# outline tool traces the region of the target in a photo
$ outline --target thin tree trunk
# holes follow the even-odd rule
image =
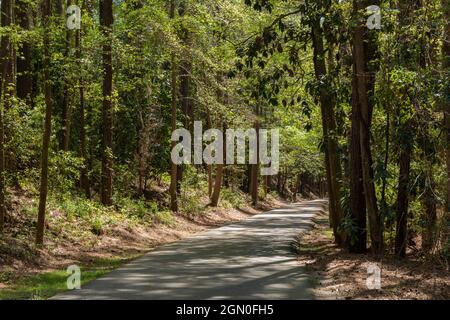
[[[5,154],[4,111],[8,109],[10,103],[11,97],[10,87],[13,83],[11,77],[11,38],[7,35],[3,35],[1,39],[0,48],[0,66],[1,70],[0,85],[0,158],[0,233],[3,232],[5,218],[6,214],[5,199],[6,186],[5,175]],[[12,23],[12,12],[13,8],[11,0],[3,0],[1,4],[1,27],[9,27]]]
[[[64,84],[63,95],[63,99],[62,122],[63,126],[60,133],[61,137],[61,148],[64,152],[69,150],[70,133],[71,117],[71,110],[69,89],[71,85],[68,79],[65,79]],[[64,51],[64,55],[67,60],[71,58],[69,56],[70,52],[71,42],[72,36],[72,32],[67,27],[66,32],[66,37]],[[70,6],[72,4],[72,0],[67,0],[67,6]]]
[[[373,175],[370,135],[372,116],[372,112],[373,106],[370,98],[373,93],[373,87],[374,75],[368,71],[368,63],[371,57],[371,52],[373,44],[367,35],[368,31],[365,25],[360,18],[368,3],[354,0],[353,5],[354,11],[354,15],[357,19],[358,23],[354,30],[353,37],[353,75],[357,90],[357,112],[359,113],[360,125],[360,134],[362,174],[365,200],[369,221],[371,244],[373,253],[377,254],[381,254],[383,250],[383,238],[381,220],[379,215]]]
[[[415,127],[414,123],[409,114],[405,114],[399,106],[399,118],[407,117],[404,123],[400,125],[399,130],[404,138],[400,141],[399,174],[399,178],[397,198],[396,227],[395,250],[395,254],[400,257],[405,257],[408,239],[408,223],[409,201],[410,196],[409,187],[410,176],[413,146],[412,142],[413,132]],[[400,9],[400,13],[399,17],[401,25],[409,25],[413,22],[411,13],[420,5],[417,1],[413,2],[409,0],[403,0],[399,2]],[[414,59],[406,58],[400,55],[400,62],[404,67],[409,68],[416,62]],[[401,53],[405,52],[409,45],[409,39],[403,36],[398,39],[402,49]],[[404,54],[408,56],[409,54]]]
[[[89,164],[88,165],[88,160],[86,146],[86,133],[85,108],[84,87],[84,83],[82,71],[80,68],[79,84],[80,122],[80,155],[83,161],[83,166],[80,173],[80,183],[81,187],[84,191],[86,198],[91,198],[90,183],[89,178],[87,173]],[[81,20],[81,28],[77,32],[76,37],[76,41],[75,45],[77,50],[77,58],[79,66],[82,66],[83,62],[82,57],[82,39],[83,25]],[[85,1],[83,1],[83,10],[85,7]]]
[[[212,165],[207,165],[208,183],[208,197],[211,197],[213,192],[213,188],[212,169]],[[209,108],[206,108],[206,114],[207,130],[212,129],[211,117]]]
[[[423,195],[423,203],[425,210],[424,219],[425,223],[425,227],[422,233],[422,250],[428,253],[432,253],[433,247],[436,241],[436,233],[437,211],[437,203],[436,198],[434,192],[435,187],[435,183],[433,173],[433,168],[431,162],[428,166],[427,172],[425,180],[425,191]]]
[[[220,193],[222,188],[224,174],[224,170],[226,161],[226,148],[224,145],[222,159],[223,159],[222,164],[217,164],[216,173],[213,191],[211,198],[211,204],[213,207],[217,207],[219,202]],[[227,126],[225,122],[223,126],[224,137],[224,141],[226,141],[226,136]]]
[[[2,232],[6,215],[5,197],[6,189],[6,180],[5,176],[7,159],[6,160],[5,138],[4,114],[11,106],[13,96],[15,92],[14,71],[14,66],[15,58],[13,46],[10,37],[6,34],[2,36],[0,47],[0,70],[1,74],[0,79],[0,159],[0,232]],[[14,23],[13,19],[14,15],[14,2],[11,0],[3,0],[1,4],[1,27],[9,27]]]
[[[325,167],[326,171],[330,213],[330,225],[333,229],[336,244],[343,244],[343,236],[338,230],[343,217],[343,212],[340,203],[340,191],[341,187],[338,179],[341,174],[340,171],[341,170],[338,156],[337,142],[333,135],[336,125],[334,115],[335,103],[334,99],[326,88],[323,85],[320,90],[320,100],[322,119],[323,136],[325,147]],[[312,28],[312,34],[314,53],[314,60],[315,76],[318,81],[323,81],[323,78],[327,76],[323,38],[320,22],[316,19],[313,23]]]
[[[367,249],[367,229],[366,204],[363,189],[364,190],[362,172],[361,152],[360,137],[360,114],[358,106],[358,101],[356,84],[356,80],[353,78],[352,85],[352,115],[351,120],[352,124],[351,135],[350,164],[350,183],[351,217],[356,226],[356,234],[347,238],[347,245],[351,253],[365,253]]]
[[[447,95],[447,99],[444,102],[444,126],[445,132],[444,139],[446,162],[447,180],[446,211],[445,218],[447,225],[450,225],[450,101]],[[450,72],[450,0],[441,0],[445,19],[446,19],[447,23],[445,27],[445,34],[443,44],[443,69],[447,76]],[[450,237],[449,228],[446,228],[446,233],[444,236],[444,241],[448,241]]]
[[[11,37],[7,34],[4,34],[1,39],[0,48],[0,62],[1,70],[0,87],[2,91],[3,99],[3,106],[5,110],[9,109],[11,105],[11,99],[15,91],[14,84],[14,63],[13,59],[14,55],[13,51],[14,51],[13,45],[11,41]],[[3,0],[1,4],[1,27],[10,27],[13,23],[14,11],[13,0]]]
[[[17,97],[25,101],[26,103],[31,104],[33,82],[32,81],[32,66],[31,43],[28,41],[24,41],[19,48],[19,51],[17,57]],[[22,0],[16,0],[16,21],[20,27],[24,30],[30,30],[30,23],[28,13],[29,9],[29,5],[26,1]]]
[[[211,204],[213,207],[217,207],[219,202],[220,193],[222,185],[224,164],[218,164],[216,168],[216,173],[213,191],[211,198]]]
[[[251,189],[252,203],[255,207],[258,203],[259,175],[259,119],[258,119],[260,111],[258,105],[256,108],[256,115],[257,119],[255,124],[257,139],[257,147],[256,145],[257,150],[253,150],[252,152],[256,151],[256,153],[257,163],[251,165]]]
[[[113,0],[100,0],[100,20],[104,39],[103,50],[103,69],[104,73],[103,86],[102,129],[103,135],[102,168],[101,201],[105,205],[112,205],[112,164],[113,160],[112,139],[112,78],[113,74],[112,65],[112,28],[114,19],[113,16]]]
[[[5,144],[4,134],[3,103],[1,100],[0,121],[0,234],[3,232],[6,214],[5,197],[6,188],[5,187],[5,151],[4,142]],[[0,99],[4,100],[1,96]]]
[[[383,169],[386,171],[388,170],[390,142],[390,115],[388,112],[386,121],[385,142],[385,153]],[[382,182],[381,200],[381,204],[385,210],[387,207],[386,197],[387,179],[387,175],[383,175]]]
[[[171,128],[173,133],[176,129],[177,111],[177,102],[176,95],[177,97],[176,88],[176,59],[175,54],[176,53],[172,52],[171,57],[171,92],[172,96],[171,109]],[[170,187],[171,209],[174,213],[178,211],[177,193],[177,184],[178,166],[171,160],[171,182]],[[171,0],[170,5],[170,18],[174,20],[175,14],[175,0]],[[172,140],[172,150],[176,147],[176,142]]]
[[[407,221],[409,202],[409,182],[411,159],[412,149],[409,143],[402,149],[400,156],[400,169],[398,189],[397,202],[397,225],[396,229],[395,252],[398,256],[403,257],[406,255],[407,238]]]
[[[48,166],[49,148],[51,136],[51,126],[53,106],[51,85],[50,80],[50,36],[51,4],[51,0],[43,0],[43,7],[42,5],[44,31],[43,42],[44,58],[43,56],[44,88],[44,94],[46,107],[44,128],[42,150],[41,166],[40,191],[36,239],[36,246],[42,246],[44,241],[45,220],[47,195],[48,191]]]

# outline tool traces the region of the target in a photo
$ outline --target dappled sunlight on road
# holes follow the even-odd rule
[[[59,295],[56,299],[306,299],[311,298],[311,286],[304,270],[297,262],[296,256],[291,251],[290,244],[295,236],[312,225],[311,218],[318,212],[325,209],[326,201],[308,201],[255,216],[239,223],[229,225],[194,236],[186,240],[163,246],[156,250],[97,280],[85,285],[81,290]]]

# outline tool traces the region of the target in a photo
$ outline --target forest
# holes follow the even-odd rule
[[[310,199],[328,199],[326,223],[333,245],[346,254],[405,262],[413,256],[449,272],[450,242],[450,0],[52,0],[1,0],[0,38],[0,299],[3,284],[14,283],[27,268],[41,270],[45,260],[61,263],[58,267],[67,267],[66,260],[77,261],[76,255],[101,249],[119,232],[133,234],[160,227],[175,233],[179,219],[199,220],[203,214],[240,209],[264,211],[275,203],[295,203]],[[273,129],[279,130],[279,168],[274,176],[260,174],[267,163],[234,164],[224,161],[208,164],[175,164],[170,155],[177,143],[171,134],[179,128],[195,136],[195,124],[201,124],[203,130],[254,129],[256,133]],[[254,152],[261,154],[259,145]]]

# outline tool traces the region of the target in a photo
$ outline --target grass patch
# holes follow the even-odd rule
[[[324,245],[320,244],[318,245],[310,243],[307,243],[301,242],[301,239],[298,240],[293,242],[292,246],[294,253],[300,254],[311,253],[318,253],[323,251],[323,250],[327,249],[328,245]]]
[[[314,219],[315,225],[312,230],[305,233],[301,234],[292,242],[291,246],[294,253],[301,255],[310,253],[313,254],[317,254],[326,250],[329,246],[328,241],[334,239],[333,230],[329,227],[329,223],[327,219],[323,217]],[[315,238],[310,235],[317,235],[315,236],[323,239]]]
[[[10,287],[0,290],[0,300],[44,300],[62,292],[67,291],[67,286],[66,282],[69,275],[66,273],[66,269],[39,274],[27,276],[19,280]],[[123,264],[132,260],[138,256],[133,256],[131,257],[121,258],[101,259],[89,264],[80,266],[81,270],[81,285],[85,284],[102,276],[110,272],[119,267]]]

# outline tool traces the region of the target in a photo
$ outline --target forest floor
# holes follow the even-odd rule
[[[258,213],[282,206],[284,202],[270,196],[256,208],[245,203],[237,208],[223,207],[215,208],[207,207],[207,199],[200,199],[200,202],[205,202],[203,210],[200,214],[179,214],[166,218],[145,223],[140,220],[132,219],[115,211],[102,213],[101,227],[96,227],[98,216],[87,224],[85,219],[75,218],[60,210],[49,210],[45,246],[41,250],[33,246],[35,215],[21,208],[37,204],[35,198],[29,195],[15,193],[11,202],[5,235],[0,238],[0,299],[45,299],[64,289],[67,277],[66,268],[70,265],[79,265],[83,271],[83,283],[94,279],[145,253],[153,250],[161,245],[174,242],[205,230],[245,219]],[[103,216],[108,216],[109,221],[104,220]]]
[[[334,245],[332,231],[329,227],[327,215],[319,215],[314,220],[315,225],[313,229],[299,236],[296,243],[296,247],[301,265],[309,271],[314,280],[315,288],[315,296],[319,299],[374,300],[446,300],[450,299],[450,275],[447,262],[436,259],[427,258],[416,251],[409,250],[406,259],[400,260],[392,256],[385,256],[381,261],[369,255],[361,255],[350,254]],[[369,276],[368,267],[376,264],[381,270],[381,290],[368,290],[367,280]]]

